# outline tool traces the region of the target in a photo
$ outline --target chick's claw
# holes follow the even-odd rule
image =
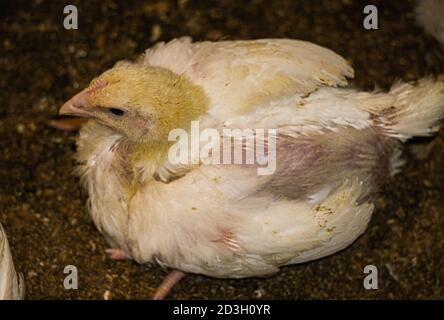
[[[130,257],[122,250],[118,249],[114,249],[110,248],[111,249],[106,249],[105,251],[111,259],[116,260],[123,260],[130,259]]]
[[[170,272],[157,289],[153,296],[153,300],[161,300],[165,298],[171,290],[185,275],[183,272],[175,270],[175,271]]]

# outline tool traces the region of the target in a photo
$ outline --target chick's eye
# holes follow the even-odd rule
[[[117,116],[123,116],[126,112],[127,111],[117,108],[109,108],[108,111],[114,115]]]

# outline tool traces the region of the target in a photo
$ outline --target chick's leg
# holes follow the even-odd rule
[[[119,260],[132,259],[122,250],[118,249],[114,249],[110,248],[111,249],[106,249],[105,251],[111,259],[115,260]]]
[[[183,272],[175,270],[175,271],[170,272],[157,289],[153,296],[153,300],[161,300],[165,298],[171,290],[185,275]]]

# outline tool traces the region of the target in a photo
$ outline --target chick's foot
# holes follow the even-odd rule
[[[171,290],[185,275],[183,272],[175,270],[175,271],[170,272],[157,289],[153,296],[153,300],[161,300],[165,298]]]
[[[116,260],[121,260],[130,259],[130,257],[122,250],[118,249],[114,249],[110,248],[111,249],[106,249],[105,251],[111,259]]]

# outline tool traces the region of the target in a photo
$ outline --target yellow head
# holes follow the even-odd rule
[[[164,68],[149,66],[126,62],[120,62],[92,81],[89,87],[76,95],[62,106],[59,113],[63,115],[69,115],[87,117],[115,130],[134,142],[153,146],[160,143],[167,142],[169,131],[175,128],[189,129],[190,121],[196,119],[207,111],[208,99],[201,88],[191,83],[185,76],[176,74]]]

